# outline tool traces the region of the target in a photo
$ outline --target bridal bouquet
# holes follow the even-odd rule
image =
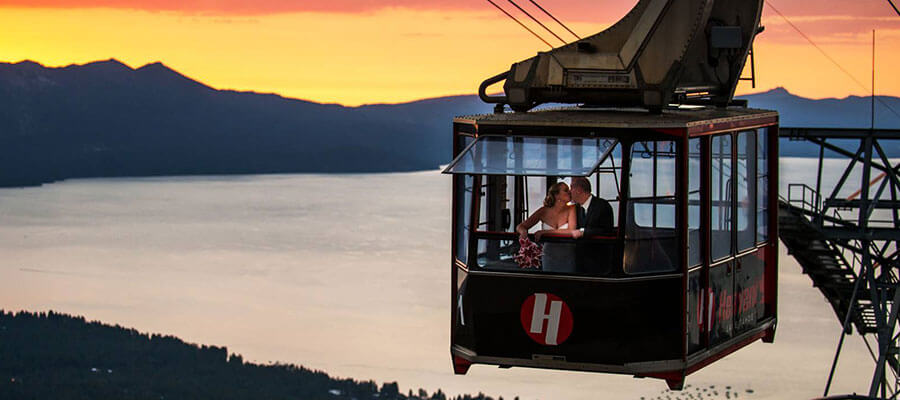
[[[542,250],[541,246],[531,241],[527,238],[520,238],[519,241],[520,248],[514,259],[522,269],[537,269],[541,268]]]

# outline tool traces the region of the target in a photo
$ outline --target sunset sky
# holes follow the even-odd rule
[[[0,0],[0,61],[13,62],[32,60],[51,67],[115,58],[135,68],[156,60],[215,88],[271,92],[295,98],[352,105],[383,102],[401,102],[436,96],[474,93],[482,80],[508,69],[510,65],[548,48],[483,0],[333,0],[327,1],[241,0]],[[900,18],[885,0],[768,0],[854,77],[848,77],[791,28],[768,6],[762,20],[767,29],[756,41],[758,88],[742,85],[738,93],[751,93],[782,86],[794,93],[813,98],[869,95],[871,75],[871,30],[877,29],[877,94],[900,96]],[[637,2],[633,0],[537,0],[582,37],[595,33],[621,18]],[[508,1],[500,0],[496,2],[519,17]],[[531,3],[519,0],[523,7]]]

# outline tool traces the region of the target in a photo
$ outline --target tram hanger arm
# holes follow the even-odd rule
[[[526,111],[542,103],[579,103],[611,107],[645,107],[656,111],[672,103],[712,104],[726,106],[732,103],[734,94],[755,36],[761,32],[760,21],[764,0],[717,0],[695,1],[663,0],[640,0],[628,14],[606,30],[553,49],[512,65],[508,71],[486,79],[479,89],[480,98],[487,103],[508,104],[514,111]],[[486,96],[487,87],[504,80],[504,96]]]

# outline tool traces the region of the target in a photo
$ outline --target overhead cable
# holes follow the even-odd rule
[[[848,71],[829,55],[809,37],[804,33],[783,14],[768,1],[765,3],[773,10],[814,47],[824,56],[855,82],[858,85],[862,88],[868,91],[870,88],[862,83],[857,79]]]
[[[887,0],[894,10],[898,15],[899,17],[900,15],[900,10],[898,10],[897,6],[894,4],[892,0]]]
[[[523,28],[530,33],[547,45],[552,49],[554,47],[550,43],[545,40],[539,35],[530,29],[525,25],[491,0],[485,0],[487,1],[517,23]]]
[[[527,16],[533,21],[543,28],[559,40],[564,44],[568,43],[567,42],[546,26],[517,4],[512,0],[506,0],[511,4]]]
[[[768,1],[765,3],[773,10],[814,47],[824,56],[863,89],[869,91],[871,88],[862,83],[857,79],[847,70],[829,55],[808,36],[804,33],[783,14]],[[896,111],[880,97],[876,97],[876,100],[882,105],[900,118],[900,114]]]
[[[541,6],[534,0],[529,0],[533,5],[539,9],[565,29],[571,34],[580,40],[582,38],[570,29],[564,24]]]

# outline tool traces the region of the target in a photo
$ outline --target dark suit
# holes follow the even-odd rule
[[[577,228],[584,228],[584,237],[615,234],[613,219],[613,209],[606,200],[592,195],[590,205],[585,213],[584,208],[579,205],[576,211],[577,219]],[[583,238],[576,245],[576,266],[579,272],[594,275],[609,275],[611,271],[611,257],[613,250],[611,246],[605,244],[585,242]]]

